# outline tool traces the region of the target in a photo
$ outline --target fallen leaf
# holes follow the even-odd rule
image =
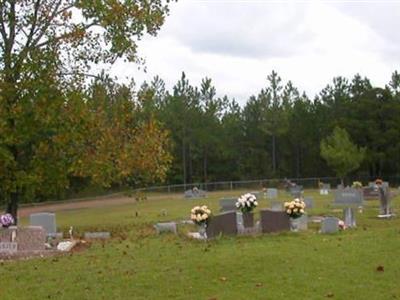
[[[330,293],[327,294],[326,297],[331,298],[335,297],[334,296],[334,294],[330,292]]]
[[[264,285],[262,283],[258,283],[257,282],[256,287],[262,287]]]
[[[220,277],[220,280],[224,282],[228,279],[225,277]]]
[[[378,266],[376,269],[376,271],[380,272],[384,272],[384,266]]]

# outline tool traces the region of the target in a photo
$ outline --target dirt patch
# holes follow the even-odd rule
[[[42,212],[54,212],[59,211],[81,209],[88,208],[105,207],[118,205],[131,204],[135,203],[135,199],[130,197],[124,196],[109,196],[111,197],[100,199],[94,200],[74,201],[68,202],[47,204],[43,204],[25,207],[21,207],[18,211],[18,216],[19,218],[28,216],[33,213]]]

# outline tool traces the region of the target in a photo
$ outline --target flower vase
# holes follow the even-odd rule
[[[243,215],[243,224],[244,228],[250,228],[254,226],[254,216],[252,212],[244,212]]]
[[[299,231],[300,223],[300,222],[299,218],[292,218],[291,216],[290,221],[290,228],[292,232],[297,232]]]
[[[206,223],[202,223],[198,225],[198,230],[199,234],[202,239],[206,239],[207,238],[206,227],[207,229],[207,225]]]

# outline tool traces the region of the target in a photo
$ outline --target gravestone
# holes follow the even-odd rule
[[[36,251],[40,251],[45,250],[46,234],[45,230],[40,226],[31,226],[23,227],[11,226],[8,228],[4,228],[0,230],[0,243],[15,243],[15,244],[9,246],[14,248],[11,249],[14,249],[16,243],[17,247],[17,252]]]
[[[356,227],[355,211],[354,208],[349,207],[345,207],[347,208],[344,208],[343,213],[344,225],[347,227],[352,228]]]
[[[282,202],[274,201],[272,202],[271,203],[271,210],[274,211],[282,211],[284,210],[283,205],[283,203]]]
[[[224,198],[219,200],[220,208],[220,212],[236,211],[237,209],[236,205],[237,199],[235,198]]]
[[[304,199],[303,200],[306,206],[306,209],[312,209],[314,207],[313,202],[314,204],[313,197],[304,197]]]
[[[260,193],[261,192],[255,191],[249,193],[255,196],[257,200],[261,198]]]
[[[339,228],[339,222],[338,218],[334,217],[326,217],[322,220],[321,225],[321,233],[333,233],[338,232]]]
[[[358,206],[363,204],[363,196],[362,191],[356,189],[350,188],[345,188],[347,189],[336,190],[335,193],[334,200],[333,204],[338,205],[349,205],[351,206],[356,205]]]
[[[268,188],[266,194],[268,199],[274,199],[278,198],[278,190],[275,188]]]
[[[321,188],[320,189],[320,195],[328,195],[330,191],[331,187],[331,185],[329,184],[322,184]]]
[[[167,232],[175,233],[173,234],[177,235],[177,227],[175,222],[166,222],[164,223],[156,223],[154,226],[155,230],[156,228],[156,233],[159,234]]]
[[[290,219],[288,215],[284,212],[274,211],[266,209],[267,210],[262,210],[260,211],[261,219],[260,223],[261,225],[261,229],[263,233],[270,233],[284,231],[290,231]]]
[[[56,217],[54,213],[36,213],[30,215],[30,225],[33,226],[39,226],[43,227],[46,232],[47,236],[55,237],[57,232],[56,229]]]
[[[207,238],[213,238],[220,235],[220,234],[227,235],[237,235],[238,231],[237,224],[237,216],[236,212],[226,212],[212,217],[209,222],[206,229]]]
[[[392,216],[392,211],[390,203],[390,192],[388,187],[378,185],[379,198],[380,202],[380,214],[377,216],[380,218],[388,218]]]
[[[206,192],[204,190],[198,189],[191,189],[184,192],[184,198],[191,199],[202,198],[206,197]]]
[[[303,190],[303,187],[300,185],[294,185],[296,186],[291,186],[289,189],[289,193],[295,198],[300,198],[302,194]]]
[[[379,198],[379,194],[378,190],[374,187],[368,186],[369,187],[364,187],[362,191],[363,191],[363,195],[364,199],[368,200],[369,199],[377,199]]]
[[[111,237],[110,232],[85,232],[84,235],[84,239],[109,239]]]

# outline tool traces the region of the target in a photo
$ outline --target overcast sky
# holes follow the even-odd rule
[[[306,1],[230,0],[181,0],[170,6],[170,13],[157,37],[144,38],[139,47],[139,54],[146,59],[147,74],[143,73],[133,64],[126,64],[119,62],[112,67],[111,71],[121,79],[132,78],[139,84],[144,80],[150,80],[155,75],[159,75],[170,89],[179,79],[183,70],[193,85],[198,85],[203,77],[211,77],[219,95],[225,94],[244,105],[250,95],[258,93],[260,89],[266,86],[266,77],[275,69],[284,81],[291,80],[301,91],[305,90],[309,96],[314,96],[336,76],[340,75],[350,78],[357,73],[369,77],[374,85],[383,86],[390,80],[391,73],[395,70],[400,70],[400,35],[397,31],[400,27],[400,1],[326,1],[312,0]]]

